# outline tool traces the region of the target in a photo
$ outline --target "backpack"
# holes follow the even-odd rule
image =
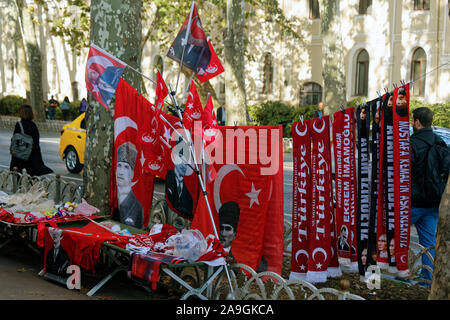
[[[28,160],[32,151],[33,143],[33,138],[29,135],[25,134],[23,128],[22,124],[19,120],[19,125],[21,129],[21,133],[16,133],[12,136],[11,140],[10,151],[11,155],[22,160]]]
[[[424,195],[427,203],[428,203],[433,207],[439,206],[441,198],[446,186],[450,168],[450,148],[445,144],[435,143],[430,146],[427,155],[424,176]]]

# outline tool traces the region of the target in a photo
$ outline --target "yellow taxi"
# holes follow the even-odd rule
[[[84,157],[86,136],[86,132],[85,113],[80,114],[74,121],[68,124],[64,125],[61,131],[60,144],[59,153],[61,158],[64,162],[69,172],[74,173],[78,173],[82,170],[84,162]]]

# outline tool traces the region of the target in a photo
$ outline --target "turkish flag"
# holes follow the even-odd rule
[[[218,219],[218,233],[225,250],[235,258],[238,263],[243,263],[258,271],[271,271],[281,274],[284,239],[283,194],[282,148],[282,126],[236,127],[223,126],[218,128],[221,138],[217,139],[217,144],[211,154],[217,175],[213,183],[208,186],[208,199],[214,219]],[[211,220],[206,207],[201,205],[200,199],[195,218],[200,220],[193,226],[205,225],[205,234],[210,234],[212,229]]]
[[[125,80],[121,79],[117,87],[114,120],[114,146],[111,165],[110,194],[110,207],[119,221],[125,224],[139,228],[147,227],[151,211],[155,179],[154,175],[143,170],[145,142],[142,140],[143,136],[139,134],[146,123],[151,122],[151,115],[148,109],[148,105],[144,107],[137,91],[128,84]]]
[[[186,129],[189,130],[193,127],[194,121],[202,120],[201,119],[203,108],[194,82],[192,80],[189,93],[183,115],[183,123]]]

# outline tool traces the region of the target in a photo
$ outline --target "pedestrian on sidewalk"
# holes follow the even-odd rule
[[[60,107],[62,112],[63,118],[64,121],[68,121],[69,118],[70,104],[69,98],[66,95]]]
[[[13,170],[15,166],[17,168],[19,173],[22,173],[24,168],[26,172],[32,176],[40,176],[46,174],[54,172],[44,164],[39,143],[40,136],[39,131],[36,125],[33,121],[34,116],[31,105],[23,105],[19,110],[20,122],[22,125],[24,133],[32,137],[33,141],[33,145],[31,153],[27,160],[23,160],[12,156],[10,164],[10,171],[14,171]],[[14,130],[13,134],[21,132],[21,128],[19,122],[17,122]]]
[[[55,98],[54,100],[54,96],[52,94],[50,101],[49,99],[48,114],[48,118],[52,120],[55,120],[56,109],[59,105],[59,103]]]
[[[427,162],[433,160],[428,157],[428,152],[434,144],[438,144],[448,148],[443,140],[432,131],[433,112],[428,107],[421,107],[416,109],[412,112],[413,120],[413,128],[414,132],[411,136],[411,178],[412,182],[411,187],[411,225],[415,225],[418,235],[420,244],[425,247],[435,246],[436,242],[436,234],[439,212],[438,212],[441,194],[438,201],[433,201],[426,196],[425,187],[425,181]],[[423,268],[421,272],[421,278],[427,280],[432,280],[432,275],[427,269]],[[433,269],[433,265],[425,253],[422,257],[422,264],[426,265]],[[435,249],[429,251],[434,259]]]

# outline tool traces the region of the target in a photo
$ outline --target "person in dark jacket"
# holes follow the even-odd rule
[[[423,192],[423,184],[428,151],[433,144],[441,144],[445,145],[445,142],[432,131],[433,112],[428,107],[421,107],[413,110],[413,128],[414,132],[411,136],[411,178],[412,182],[411,187],[411,224],[416,226],[420,244],[425,247],[435,246],[436,240],[436,231],[438,219],[438,207],[429,203],[420,196]],[[422,269],[421,277],[427,280],[431,280],[431,274],[427,269]],[[422,255],[422,263],[432,268],[432,264],[426,255]],[[430,250],[430,254],[434,257],[435,250]]]
[[[32,176],[39,176],[51,173],[53,173],[53,170],[49,168],[44,164],[39,143],[40,136],[36,124],[32,121],[34,117],[31,105],[23,105],[19,110],[19,114],[23,128],[25,134],[30,135],[33,139],[33,146],[32,151],[28,160],[23,160],[12,156],[10,164],[10,169],[12,172],[15,166],[20,174],[24,170]],[[13,134],[21,132],[19,123],[16,123],[15,128]]]

